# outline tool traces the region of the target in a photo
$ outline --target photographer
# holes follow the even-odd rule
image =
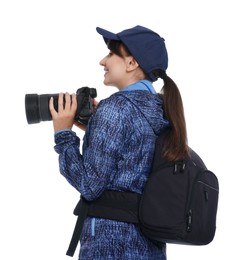
[[[60,172],[72,186],[76,188],[87,201],[98,199],[105,190],[129,191],[141,194],[151,169],[156,137],[167,127],[171,127],[171,137],[165,152],[167,158],[173,160],[184,156],[187,152],[187,145],[186,128],[181,97],[178,89],[174,82],[166,75],[168,60],[167,52],[164,41],[158,34],[142,26],[137,26],[115,34],[97,27],[97,32],[102,36],[110,52],[99,62],[104,69],[104,85],[117,87],[119,91],[97,104],[94,100],[95,111],[91,117],[86,128],[79,123],[74,122],[74,116],[76,112],[77,104],[76,96],[65,93],[65,102],[63,106],[63,93],[59,94],[58,105],[58,113],[54,108],[52,98],[49,105],[53,121],[55,136],[55,150],[59,155]],[[81,245],[79,259],[128,259],[149,259],[166,260],[166,243],[154,243],[142,235],[137,225],[108,219],[87,217],[85,221],[80,239]],[[73,123],[85,131],[82,155],[79,150],[80,140],[72,129]],[[151,83],[159,78],[164,79],[163,95],[157,94]]]

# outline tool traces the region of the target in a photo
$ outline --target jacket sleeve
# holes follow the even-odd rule
[[[117,170],[117,162],[119,160],[124,140],[124,136],[122,120],[122,109],[115,103],[113,107],[110,102],[103,102],[98,107],[96,112],[92,117],[87,128],[84,139],[82,155],[80,152],[80,140],[72,130],[60,132],[55,134],[55,150],[59,155],[59,165],[61,174],[66,178],[68,182],[80,192],[82,196],[89,200],[93,200],[99,197],[102,193],[112,181]]]

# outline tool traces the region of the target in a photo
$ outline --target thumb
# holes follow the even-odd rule
[[[53,97],[51,97],[49,101],[49,109],[52,116],[53,117],[55,117],[57,114],[57,112],[54,107],[53,101]]]
[[[81,122],[75,121],[74,120],[74,125],[81,129],[81,130],[85,131],[86,129],[86,125],[79,123]]]

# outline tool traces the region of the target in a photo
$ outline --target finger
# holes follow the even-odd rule
[[[63,93],[59,93],[58,100],[58,113],[63,111],[64,109],[64,104],[63,100],[64,94]]]
[[[93,100],[93,106],[95,109],[98,105],[98,103],[94,98]]]
[[[71,97],[71,107],[73,111],[76,111],[77,107],[77,100],[76,95],[74,92]]]
[[[65,110],[70,111],[71,107],[71,97],[69,93],[67,92],[65,95]]]
[[[49,104],[49,109],[53,111],[56,110],[54,108],[53,101],[53,97],[50,97]]]
[[[53,103],[54,100],[52,96],[49,101],[49,109],[51,113],[52,117],[54,117],[57,113],[54,107],[54,101]]]

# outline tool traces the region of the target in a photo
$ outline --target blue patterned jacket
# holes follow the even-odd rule
[[[99,197],[104,190],[132,191],[133,192],[142,193],[143,188],[150,172],[153,156],[156,137],[168,125],[168,121],[164,118],[163,105],[162,99],[159,95],[151,93],[153,88],[149,81],[143,81],[133,85],[124,91],[120,91],[101,101],[98,105],[97,109],[89,121],[83,141],[82,155],[79,148],[80,140],[74,132],[70,130],[61,131],[55,134],[55,150],[59,155],[59,164],[61,173],[73,187],[74,187],[88,200],[93,200]],[[166,259],[165,251],[165,247],[164,243],[156,245],[144,237],[141,233],[137,225],[98,218],[88,218],[85,222],[80,242],[81,242],[80,259],[100,259],[104,260],[109,259],[119,260],[126,259],[157,259],[162,260]]]

